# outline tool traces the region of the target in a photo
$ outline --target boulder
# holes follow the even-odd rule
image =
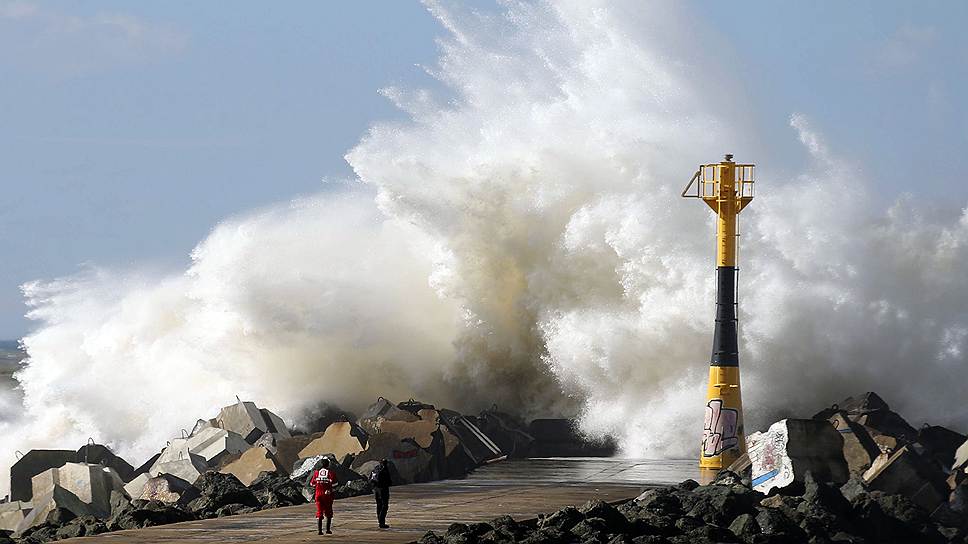
[[[160,501],[136,501],[119,509],[113,513],[107,525],[110,530],[138,529],[147,527],[196,520],[195,516],[183,509],[171,504],[164,503]]]
[[[258,508],[260,504],[254,493],[243,485],[234,475],[215,472],[206,472],[194,484],[200,493],[199,497],[188,503],[188,509],[200,518],[204,518],[216,516],[219,509],[228,505],[237,504],[254,508]]]
[[[390,433],[379,433],[370,436],[368,440],[368,447],[354,459],[351,467],[356,470],[369,461],[378,461],[382,459],[388,459],[393,468],[399,476],[398,484],[423,482],[431,479],[433,472],[433,457],[411,440],[403,440],[397,435]]]
[[[168,503],[186,504],[199,496],[199,490],[186,481],[170,474],[160,474],[159,476],[148,479],[137,496],[133,495],[130,497],[134,500],[157,501]]]
[[[66,463],[76,461],[76,451],[70,450],[32,450],[16,461],[10,470],[10,501],[31,501],[32,487],[31,481],[33,477],[45,471],[62,466]]]
[[[288,473],[287,468],[283,466],[273,454],[265,448],[260,446],[249,449],[237,460],[225,465],[219,472],[235,475],[243,484],[247,486],[257,479],[262,472],[272,472],[286,474]]]
[[[272,508],[297,505],[305,503],[308,499],[302,494],[302,485],[298,482],[291,479],[288,474],[276,473],[263,473],[248,486],[264,508]]]
[[[71,493],[75,497],[88,506],[88,510],[83,513],[75,512],[78,516],[90,513],[106,516],[110,513],[110,502],[111,492],[116,490],[123,492],[124,483],[113,469],[99,465],[91,465],[80,463],[66,463],[62,467],[50,469],[32,478],[32,492],[34,497],[43,497],[50,496],[56,488],[61,488]]]
[[[846,461],[851,475],[858,475],[866,471],[881,452],[880,448],[867,431],[865,427],[849,419],[847,412],[837,411],[828,420],[841,435],[843,439],[843,454]]]
[[[328,454],[332,454],[337,459],[341,460],[347,455],[357,455],[366,449],[367,439],[367,434],[362,427],[349,422],[336,422],[329,425],[322,435],[308,443],[298,454],[299,459]]]
[[[32,504],[28,502],[16,501],[0,503],[0,532],[5,531],[14,532],[32,508]]]
[[[208,466],[218,466],[228,455],[241,454],[252,446],[238,433],[215,427],[204,427],[191,435],[185,442],[188,451],[203,458]]]
[[[944,502],[947,491],[944,475],[938,469],[922,458],[907,446],[905,446],[890,454],[886,453],[880,455],[862,477],[868,489],[879,491],[890,494],[899,494],[905,496],[929,513],[933,511]]]
[[[751,463],[752,485],[758,491],[766,493],[775,488],[784,488],[796,483],[802,485],[805,472],[809,471],[820,480],[841,484],[849,479],[849,470],[843,454],[843,438],[828,422],[814,419],[785,419],[772,424],[767,431],[754,433],[747,437],[747,450]]]
[[[418,416],[408,411],[400,409],[391,402],[383,397],[379,397],[375,403],[369,406],[360,417],[358,421],[359,425],[368,433],[380,433],[383,421],[407,421],[412,422],[420,420]]]

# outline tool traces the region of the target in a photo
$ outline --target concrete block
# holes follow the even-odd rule
[[[439,425],[437,421],[437,414],[436,410],[422,410],[420,415],[421,419],[417,421],[383,421],[380,427],[382,432],[386,432],[398,435],[402,438],[409,438],[414,440],[420,447],[425,449],[430,448]]]
[[[952,466],[952,471],[961,469],[968,474],[968,439],[961,446],[957,448],[954,458],[954,463]]]
[[[238,433],[215,427],[204,427],[185,440],[185,445],[191,453],[201,456],[209,466],[216,466],[228,455],[243,453],[250,448],[250,444]]]
[[[67,463],[61,467],[50,469],[32,478],[32,492],[35,497],[51,495],[56,488],[62,488],[90,507],[91,511],[103,516],[109,514],[111,508],[110,501],[111,491],[124,491],[124,483],[113,469],[99,465],[91,465],[80,463]]]
[[[400,483],[414,483],[428,481],[433,477],[433,457],[411,440],[403,440],[397,435],[390,433],[379,433],[369,436],[366,450],[357,455],[352,464],[354,471],[369,461],[378,461],[385,458],[393,465],[400,477]]]
[[[131,498],[140,497],[143,491],[145,484],[152,478],[147,472],[138,475],[129,482],[124,485],[124,492]]]
[[[400,409],[387,399],[381,397],[363,413],[358,421],[359,425],[368,433],[376,433],[381,432],[381,426],[384,421],[407,421],[412,422],[420,420],[418,416],[405,410]]]
[[[175,503],[186,504],[199,496],[199,490],[186,481],[170,474],[163,474],[146,480],[139,494],[130,496],[132,500],[157,500],[166,503]]]
[[[239,402],[222,408],[216,419],[218,427],[235,432],[243,437],[247,442],[252,443],[264,434],[269,431],[269,427],[256,405],[251,402]]]
[[[48,493],[35,498],[32,502],[33,507],[22,520],[15,530],[15,534],[19,535],[28,529],[45,522],[49,513],[58,508],[63,508],[71,512],[78,517],[99,514],[72,493],[59,486],[54,486]]]
[[[962,444],[966,442],[966,436],[941,426],[925,426],[918,430],[917,443],[924,448],[923,456],[928,458],[946,470],[951,467],[956,458],[957,451]]]
[[[497,444],[502,451],[510,457],[516,457],[521,458],[529,456],[535,439],[527,432],[525,424],[521,421],[508,414],[492,409],[481,413],[478,419],[480,429]]]
[[[851,475],[859,475],[866,471],[881,452],[881,449],[863,426],[850,420],[845,412],[841,411],[832,415],[828,420],[841,435],[843,439],[843,453]]]
[[[859,423],[875,431],[879,434],[892,437],[905,444],[917,441],[918,431],[905,421],[901,416],[894,412],[889,410],[875,410],[858,414],[852,414],[849,416],[852,421]]]
[[[233,474],[246,486],[250,485],[263,472],[278,472],[284,474],[288,474],[288,469],[282,465],[272,453],[263,447],[253,447],[245,452],[239,459],[223,467],[219,472],[226,474]]]
[[[148,474],[153,477],[165,474],[169,474],[177,477],[190,483],[194,483],[208,468],[201,457],[191,454],[190,457],[171,461],[156,463]]]
[[[918,455],[906,445],[891,454],[885,453],[880,455],[863,475],[863,479],[868,489],[880,491],[890,494],[899,494],[907,496],[916,504],[928,512],[932,512],[945,500],[946,488],[943,473]]]
[[[134,476],[135,468],[124,459],[114,454],[112,450],[106,446],[98,444],[87,444],[79,449],[76,455],[75,462],[79,463],[96,464],[108,467],[114,470],[123,481],[130,481]]]
[[[31,502],[13,501],[0,504],[0,531],[15,531],[20,524],[32,508]]]
[[[367,442],[367,433],[359,426],[349,422],[335,422],[330,425],[321,436],[315,439],[305,446],[298,454],[300,459],[326,454],[333,454],[337,460],[342,460],[347,454],[356,455],[365,450]]]
[[[843,454],[843,438],[827,421],[812,419],[785,419],[772,424],[767,431],[754,433],[747,437],[747,449],[751,463],[752,485],[758,491],[767,493],[774,488],[784,488],[796,482],[803,483],[805,472],[810,471],[817,480],[839,484],[846,482],[849,477],[849,470]]]
[[[292,467],[300,458],[300,452],[304,449],[313,441],[323,436],[325,432],[319,432],[314,434],[304,435],[299,435],[277,441],[275,454],[280,463],[287,467]]]
[[[31,450],[17,461],[10,469],[10,501],[27,501],[31,500],[32,486],[31,481],[33,477],[47,470],[62,466],[66,463],[76,461],[76,450]]]
[[[267,409],[262,408],[260,412],[268,426],[268,432],[272,434],[278,440],[291,438],[291,434],[283,420],[277,415]]]
[[[475,465],[499,458],[505,455],[498,445],[477,426],[474,418],[467,417],[451,410],[443,409],[438,411],[440,420],[445,428],[459,438],[461,446],[466,454],[470,457]]]

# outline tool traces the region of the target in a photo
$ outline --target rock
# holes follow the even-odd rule
[[[585,542],[605,542],[607,534],[609,533],[609,527],[605,520],[598,518],[586,518],[571,528],[571,533],[579,537]]]
[[[891,494],[904,494],[929,513],[944,502],[946,491],[943,474],[935,467],[926,462],[906,446],[891,454],[881,454],[870,469],[864,473],[863,478],[868,489],[880,491]]]
[[[700,487],[699,483],[692,479],[688,479],[683,481],[676,485],[676,488],[687,491],[692,491]]]
[[[200,491],[200,496],[188,503],[188,510],[200,517],[211,517],[216,515],[219,508],[231,504],[238,504],[251,507],[258,508],[260,504],[254,493],[243,485],[234,475],[215,472],[209,472],[202,475],[194,484]]]
[[[350,497],[365,495],[372,493],[373,489],[370,483],[366,480],[362,479],[358,479],[338,485],[334,491],[334,499],[340,499]]]
[[[411,422],[418,421],[419,417],[405,410],[400,409],[391,402],[381,396],[376,402],[367,408],[358,421],[360,426],[368,433],[380,433],[383,421],[407,421]]]
[[[32,486],[31,481],[33,477],[52,468],[58,468],[69,462],[73,462],[76,458],[76,452],[72,450],[37,450],[30,451],[14,463],[10,470],[10,501],[30,501],[32,496]]]
[[[881,453],[881,449],[863,426],[850,420],[846,412],[837,410],[828,420],[841,435],[843,439],[843,454],[846,461],[851,475],[859,475],[869,468],[876,457]]]
[[[216,509],[214,517],[218,517],[218,518],[243,514],[250,513],[258,510],[258,508],[239,504],[229,504]]]
[[[734,535],[744,542],[751,542],[755,536],[761,532],[754,515],[750,514],[741,514],[735,518],[728,528]]]
[[[757,525],[760,529],[761,533],[768,535],[781,535],[805,540],[805,535],[800,527],[786,516],[780,510],[769,508],[760,508],[756,513],[755,520]]]
[[[553,528],[562,531],[569,531],[584,519],[582,515],[577,508],[569,506],[562,509],[550,515],[539,519],[539,528]]]
[[[123,492],[123,482],[113,469],[99,465],[89,465],[81,463],[66,463],[58,468],[53,468],[35,476],[32,480],[32,493],[34,497],[49,496],[56,487],[63,488],[88,506],[90,511],[105,516],[109,515],[111,492],[115,490]],[[78,515],[83,515],[88,512],[80,513],[74,512]]]
[[[57,539],[73,538],[87,536],[92,536],[104,533],[108,531],[106,524],[102,521],[92,516],[84,516],[73,519],[60,527],[56,532]]]
[[[188,482],[170,474],[161,474],[158,476],[147,480],[140,493],[136,496],[132,495],[131,499],[137,499],[151,501],[159,501],[165,503],[171,503],[186,504],[199,496],[199,490]]]
[[[341,461],[346,455],[356,455],[366,450],[367,434],[362,427],[349,422],[336,422],[328,426],[322,435],[308,443],[298,454],[300,459],[327,454],[331,454]]]
[[[785,419],[775,423],[765,432],[754,433],[747,438],[747,450],[752,463],[752,486],[758,491],[766,493],[775,488],[784,488],[794,484],[802,485],[804,473],[808,471],[824,481],[842,484],[849,479],[848,467],[843,454],[843,438],[830,424],[821,420]]]
[[[259,446],[248,450],[237,460],[223,467],[219,472],[235,475],[243,485],[249,486],[261,473],[265,472],[288,473],[288,469],[282,465],[274,455],[263,447]]]
[[[608,527],[608,531],[612,533],[618,533],[625,532],[628,528],[628,520],[613,506],[601,500],[592,500],[587,502],[578,508],[579,513],[586,519],[593,518],[602,519]]]
[[[735,518],[744,513],[753,513],[757,497],[751,490],[742,486],[728,486],[711,485],[698,488],[693,492],[696,500],[685,514],[712,524],[723,526],[728,526]]]
[[[111,530],[137,529],[147,527],[195,520],[196,516],[174,505],[163,503],[159,501],[136,501],[112,515],[106,526]]]
[[[270,508],[297,505],[308,502],[302,493],[302,485],[291,479],[284,473],[263,473],[248,486],[263,507]]]
[[[219,466],[224,459],[230,456],[241,454],[249,449],[250,445],[240,434],[220,428],[208,426],[195,431],[186,441],[186,446],[189,451],[203,458],[208,466]]]
[[[367,448],[355,458],[351,466],[355,470],[359,470],[361,466],[370,461],[388,460],[399,479],[395,479],[395,484],[424,482],[432,479],[433,473],[433,457],[411,440],[401,440],[399,436],[389,433],[380,433],[369,436]]]

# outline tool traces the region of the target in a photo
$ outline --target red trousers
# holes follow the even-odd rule
[[[317,511],[315,517],[320,518],[324,516],[329,518],[333,518],[333,499],[332,495],[328,495],[324,496],[316,496],[315,499]]]

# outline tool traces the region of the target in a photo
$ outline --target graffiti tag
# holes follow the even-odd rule
[[[738,423],[738,410],[723,407],[723,401],[719,399],[714,399],[709,401],[705,409],[705,415],[703,439],[703,455],[708,457],[717,455],[738,445],[737,429]]]

